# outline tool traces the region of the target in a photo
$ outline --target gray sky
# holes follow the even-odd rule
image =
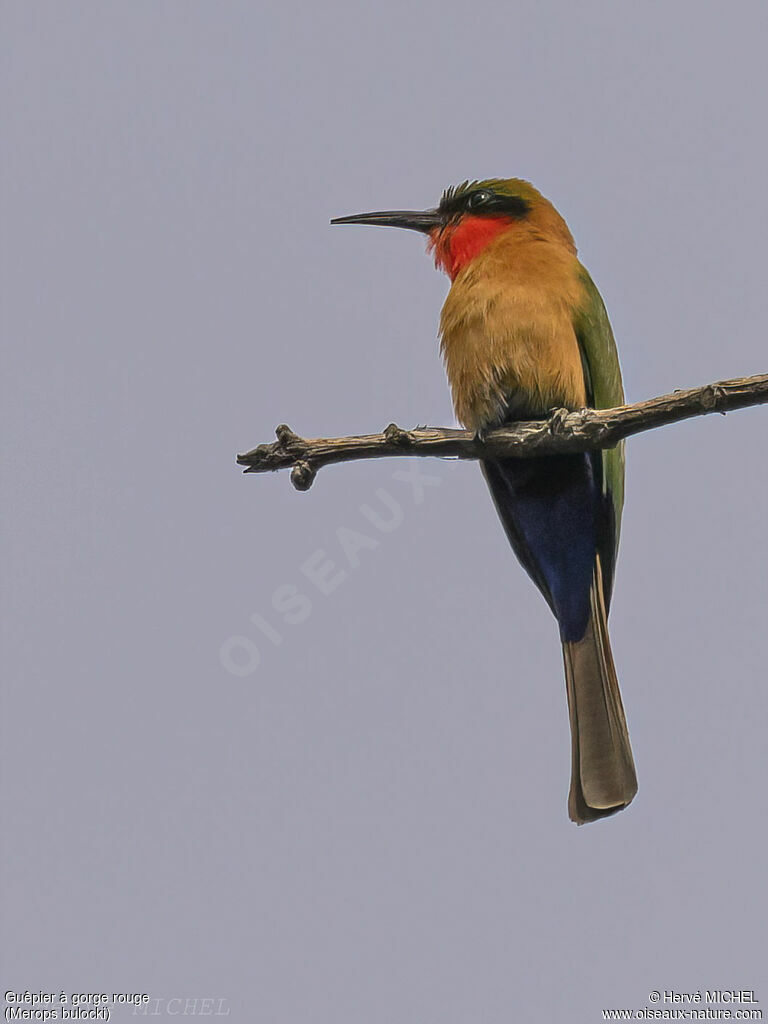
[[[753,988],[766,1010],[766,686],[766,409],[681,424],[629,442],[627,502],[611,629],[641,786],[634,804],[619,816],[578,830],[566,817],[570,741],[556,623],[509,551],[476,466],[375,461],[324,470],[308,494],[294,493],[286,476],[242,477],[233,455],[269,438],[277,422],[314,435],[453,421],[435,333],[447,281],[435,272],[415,234],[327,226],[329,217],[375,208],[431,206],[445,186],[468,177],[526,176],[563,212],[612,315],[630,399],[766,369],[765,4],[541,2],[359,4],[45,1],[1,5],[3,425],[7,517],[3,543],[2,989],[147,992],[167,1016],[181,999],[222,999],[232,1021],[344,1024],[593,1023],[605,1008],[643,1008],[652,989]],[[312,581],[330,558],[330,595]]]

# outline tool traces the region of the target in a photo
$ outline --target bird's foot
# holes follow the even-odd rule
[[[549,410],[547,421],[547,426],[549,431],[552,435],[556,435],[564,429],[567,417],[571,414],[571,410],[561,407],[556,407]]]

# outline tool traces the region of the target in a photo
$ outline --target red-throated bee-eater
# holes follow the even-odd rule
[[[478,434],[512,421],[546,417],[553,408],[614,407],[625,400],[614,338],[601,296],[579,259],[571,233],[554,206],[532,186],[521,179],[487,179],[447,189],[435,210],[375,212],[335,219],[332,223],[381,225],[411,229],[426,234],[437,266],[447,272],[452,283],[440,317],[441,348],[458,420]],[[624,485],[623,449],[610,450],[530,458],[486,459],[480,464],[511,546],[557,618],[563,649],[572,741],[572,772],[568,806],[571,819],[580,824],[612,814],[630,804],[638,785],[607,629],[607,620],[617,551]]]

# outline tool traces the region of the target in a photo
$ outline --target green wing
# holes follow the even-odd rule
[[[582,356],[589,404],[595,408],[609,408],[624,404],[624,394],[616,344],[606,310],[600,294],[586,269],[580,266],[580,276],[584,290],[584,302],[574,318],[574,327]],[[598,525],[598,546],[601,556],[606,607],[610,602],[614,570],[618,547],[624,495],[624,444],[594,453],[593,464],[601,479],[605,500],[604,515]]]

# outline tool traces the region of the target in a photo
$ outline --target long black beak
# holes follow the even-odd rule
[[[443,224],[443,217],[437,209],[423,211],[389,211],[360,214],[332,219],[330,224],[358,224],[380,226],[390,226],[415,230],[426,234]]]

